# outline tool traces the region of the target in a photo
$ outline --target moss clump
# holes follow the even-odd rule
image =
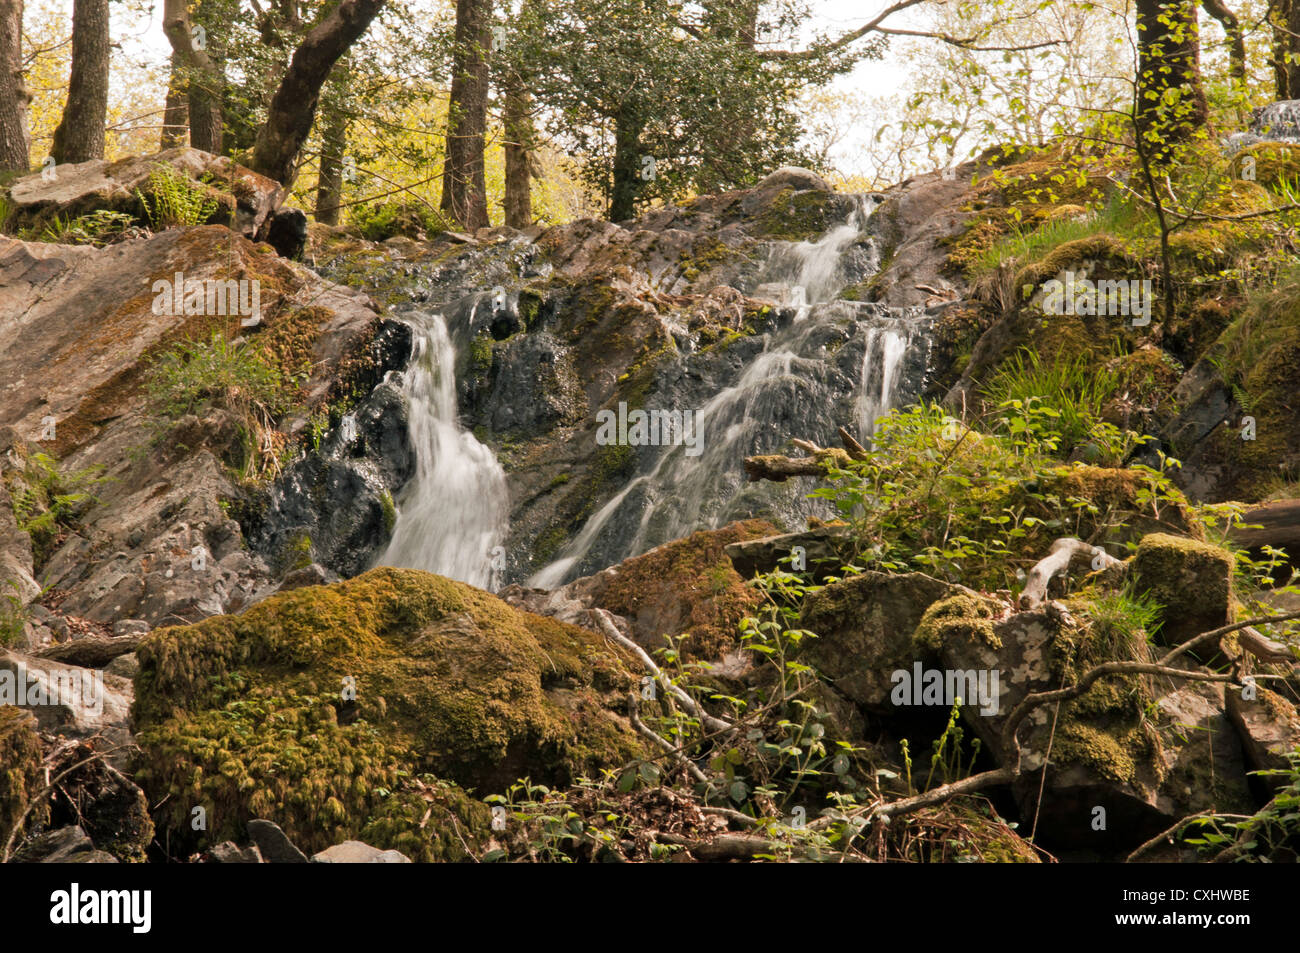
[[[758,606],[762,598],[734,569],[724,550],[731,543],[773,535],[780,531],[771,522],[756,519],[733,523],[721,529],[698,532],[621,563],[601,597],[601,606],[622,615],[634,617],[637,632],[649,637],[689,635],[680,647],[683,659],[716,659],[736,643],[739,623]]]
[[[1300,178],[1300,147],[1295,144],[1269,141],[1255,144],[1243,149],[1233,157],[1231,168],[1233,177],[1240,180],[1253,164],[1253,180],[1265,186],[1275,186],[1285,181],[1293,182]]]
[[[768,208],[756,222],[756,233],[767,238],[788,241],[801,241],[822,233],[830,226],[833,193],[816,190],[798,191],[788,186],[776,195]]]
[[[16,826],[21,823],[23,829],[29,830],[45,821],[48,811],[47,805],[40,803],[24,816],[36,797],[44,790],[44,777],[41,745],[35,729],[35,720],[30,713],[16,707],[5,705],[0,707],[0,847],[6,842]]]
[[[693,283],[733,258],[736,253],[723,242],[715,237],[709,236],[689,249],[682,251],[679,257],[679,263],[682,275],[688,282]]]
[[[1133,275],[1136,264],[1133,255],[1126,244],[1120,239],[1104,233],[1069,241],[1055,247],[1042,258],[1025,266],[1017,273],[1015,281],[1017,287],[1037,286],[1066,270],[1073,269],[1086,262],[1101,262],[1118,274]]]
[[[973,637],[993,649],[1001,648],[1001,641],[994,631],[994,622],[1002,613],[1003,607],[993,600],[970,593],[960,593],[936,602],[927,609],[913,635],[913,641],[919,646],[936,653],[951,639]]]
[[[1201,541],[1165,534],[1149,534],[1142,539],[1130,567],[1135,586],[1164,608],[1161,638],[1170,644],[1177,644],[1192,636],[1226,624],[1230,618],[1233,604],[1231,586],[1235,563],[1234,558],[1228,551]]]
[[[382,515],[386,533],[391,536],[394,530],[397,519],[397,513],[394,501],[390,492],[386,489],[380,494],[380,502],[382,510]]]
[[[167,798],[157,825],[176,841],[189,842],[189,810],[202,803],[214,825],[206,834],[208,844],[234,835],[252,817],[271,817],[306,848],[319,849],[359,833],[373,822],[393,840],[375,846],[395,846],[413,813],[387,800],[410,789],[410,778],[426,773],[470,789],[500,790],[522,774],[557,785],[633,759],[640,748],[630,730],[603,706],[607,696],[620,698],[634,682],[620,657],[592,632],[515,610],[482,590],[423,572],[382,568],[333,586],[312,586],[277,594],[238,616],[214,617],[192,626],[159,629],[141,647],[134,711],[143,757],[138,779],[155,803]]]

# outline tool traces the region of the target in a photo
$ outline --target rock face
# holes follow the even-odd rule
[[[191,148],[177,147],[150,156],[130,157],[112,162],[96,158],[83,163],[56,165],[47,170],[15,180],[8,188],[7,199],[9,214],[4,226],[9,231],[40,226],[57,215],[68,220],[95,210],[111,210],[131,215],[148,225],[148,214],[139,197],[155,202],[150,180],[158,166],[166,166],[180,175],[191,187],[207,192],[218,207],[207,223],[224,224],[247,238],[263,238],[283,195],[280,184],[224,158]]]
[[[1300,715],[1293,704],[1277,693],[1258,686],[1252,686],[1255,698],[1245,698],[1244,693],[1233,690],[1226,692],[1227,712],[1232,724],[1240,736],[1250,771],[1280,771],[1290,767],[1285,755],[1300,746]],[[1283,776],[1263,775],[1256,779],[1264,790],[1275,791],[1286,784]]]
[[[371,465],[367,493],[327,495],[297,506],[291,528],[274,526],[278,514],[263,502],[270,489],[248,494],[236,486],[228,469],[232,454],[242,453],[235,421],[223,413],[185,417],[168,427],[142,386],[145,372],[157,356],[184,338],[203,340],[232,319],[214,315],[155,313],[157,281],[231,279],[259,283],[263,320],[246,334],[284,359],[310,367],[299,383],[303,406],[318,410],[357,390],[364,397],[388,368],[405,362],[403,326],[384,324],[366,297],[323,281],[217,226],[167,232],[101,249],[0,240],[0,352],[0,416],[8,425],[0,436],[12,467],[20,454],[45,453],[61,473],[96,473],[95,504],[85,509],[76,530],[56,538],[34,567],[12,528],[3,552],[16,578],[33,577],[65,594],[59,612],[108,624],[127,617],[153,624],[191,621],[246,604],[280,566],[277,544],[304,525],[368,525],[370,541],[351,533],[318,533],[324,554],[362,559],[387,539],[380,498],[400,486],[403,471],[397,459],[405,422],[391,402],[372,401],[362,410],[365,437],[375,442],[338,451],[355,471],[368,451],[385,457]],[[234,513],[245,520],[267,544],[250,552]],[[300,471],[291,469],[284,481],[292,485]],[[0,534],[12,517],[0,516]]]
[[[144,763],[137,776],[147,792],[185,791],[161,810],[160,826],[181,846],[195,841],[188,818],[194,806],[208,807],[209,829],[195,848],[237,837],[249,818],[271,819],[294,843],[315,852],[349,838],[403,851],[415,860],[456,859],[465,849],[456,832],[474,842],[488,829],[488,808],[466,796],[460,785],[486,795],[527,774],[538,781],[564,782],[633,760],[640,742],[619,713],[633,678],[621,656],[590,631],[515,610],[483,591],[419,571],[378,569],[346,582],[279,593],[238,615],[216,617],[188,627],[158,629],[141,645],[135,716]]]

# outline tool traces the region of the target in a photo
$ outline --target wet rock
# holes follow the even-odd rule
[[[266,240],[281,257],[296,261],[301,261],[308,237],[306,214],[298,209],[290,208],[281,210],[272,215]]]
[[[333,846],[312,856],[311,863],[411,863],[410,859],[400,852],[395,850],[382,851],[359,841],[346,841],[341,844]]]

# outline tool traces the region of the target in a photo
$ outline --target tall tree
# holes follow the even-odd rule
[[[492,10],[491,0],[457,0],[457,10],[442,195],[440,208],[463,227],[472,230],[489,225],[484,168],[484,158],[489,80],[488,52]]]
[[[164,0],[164,31],[183,69],[185,87],[187,91],[191,146],[216,154],[221,154],[223,138],[222,92],[224,85],[223,70],[219,55],[214,56],[209,46],[213,38],[204,24],[194,22],[189,13],[187,0]]]
[[[346,57],[339,61],[331,72],[322,101],[323,127],[321,134],[321,146],[319,172],[314,214],[317,221],[329,225],[338,225],[344,182],[344,162],[347,144],[349,67]]]
[[[333,66],[364,33],[384,4],[384,0],[342,0],[339,4],[320,17],[297,48],[268,108],[266,119],[258,131],[251,161],[252,169],[288,185],[293,181],[298,155],[312,128],[322,88]]]
[[[521,82],[508,87],[503,96],[503,122],[505,165],[503,212],[505,224],[514,228],[524,228],[532,224],[531,182],[533,177],[535,129],[531,112],[531,98]]]
[[[1138,61],[1137,68],[1137,100],[1134,119],[1138,134],[1152,157],[1158,160],[1168,156],[1170,145],[1188,140],[1205,129],[1208,119],[1208,107],[1200,70],[1200,48],[1197,16],[1198,4],[1193,0],[1137,0]]]
[[[60,122],[54,132],[51,154],[58,163],[81,162],[104,157],[105,144],[105,122],[107,114],[110,56],[109,0],[74,0],[71,65],[69,91]]]
[[[24,80],[21,50],[24,0],[0,0],[0,171],[27,171],[30,167],[30,141],[28,131],[28,110],[31,94]]]
[[[171,55],[168,81],[160,140],[160,149],[184,145],[186,141],[189,118],[187,97],[181,60],[174,49]]]

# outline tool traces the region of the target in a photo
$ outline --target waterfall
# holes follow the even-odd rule
[[[888,411],[897,399],[915,316],[872,304],[835,300],[850,279],[844,263],[851,246],[862,243],[877,199],[862,195],[847,220],[813,242],[777,242],[756,278],[755,297],[776,299],[794,311],[794,321],[763,336],[762,348],[733,383],[714,394],[695,413],[703,451],[692,457],[683,445],[659,447],[652,468],[633,478],[594,514],[552,562],[529,578],[529,585],[551,589],[593,567],[584,563],[598,545],[601,564],[615,562],[702,528],[715,527],[744,514],[747,486],[739,463],[746,454],[776,452],[790,436],[814,437],[813,433],[791,434],[791,406],[794,401],[817,401],[831,411],[834,396],[816,392],[815,383],[825,373],[827,332],[846,324],[866,339],[850,419],[839,422],[856,427],[863,438],[871,436],[877,418]],[[818,510],[796,483],[770,492],[787,494],[786,511],[806,516]],[[873,240],[867,242],[870,272],[878,268],[878,254]],[[830,421],[823,419],[817,423],[824,430]]]
[[[443,315],[417,312],[407,316],[414,329],[414,355],[405,373],[403,390],[408,409],[410,438],[417,457],[417,471],[396,502],[399,515],[391,541],[377,564],[422,569],[490,589],[497,583],[509,513],[505,474],[492,451],[459,426],[455,384],[455,349]]]

